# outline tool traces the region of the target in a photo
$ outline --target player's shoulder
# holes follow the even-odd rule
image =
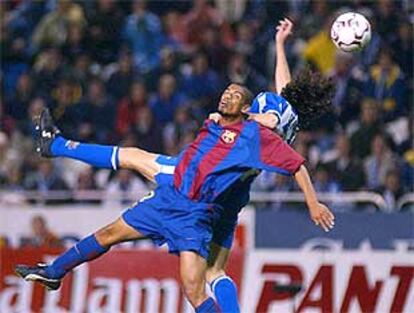
[[[260,112],[257,113],[265,113],[261,111],[274,110],[280,112],[284,111],[289,105],[288,101],[285,98],[278,94],[274,92],[269,91],[265,91],[260,93],[254,98],[252,105],[252,107],[256,107]]]

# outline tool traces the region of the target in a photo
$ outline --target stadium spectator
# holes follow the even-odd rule
[[[376,2],[276,1],[235,1],[231,0],[168,2],[146,2],[142,0],[119,2],[112,0],[82,1],[0,1],[0,46],[1,50],[0,133],[6,133],[8,146],[6,153],[18,157],[0,175],[7,190],[21,190],[37,170],[33,150],[33,136],[35,132],[32,121],[45,105],[51,109],[65,135],[81,140],[96,140],[107,143],[118,141],[155,151],[174,154],[193,137],[193,129],[216,101],[214,90],[231,81],[247,84],[256,93],[268,89],[273,78],[274,58],[274,22],[283,15],[291,15],[300,26],[287,44],[288,60],[294,74],[308,62],[326,75],[332,75],[336,85],[334,100],[337,110],[305,132],[301,130],[294,144],[296,149],[307,157],[311,168],[323,161],[344,191],[384,187],[387,170],[380,180],[374,178],[375,153],[371,154],[371,143],[377,134],[384,132],[391,134],[396,147],[389,164],[400,168],[402,190],[413,190],[412,126],[413,36],[406,3],[386,0]],[[361,52],[352,54],[352,59],[335,48],[329,37],[330,20],[348,4],[367,17],[371,24],[372,39]],[[71,171],[71,165],[62,164],[61,173]],[[369,162],[371,174],[363,180]],[[383,151],[381,161],[389,159]],[[186,92],[190,95],[192,101],[187,101]],[[74,188],[75,177],[69,186]],[[356,180],[349,177],[355,172]],[[361,163],[365,171],[361,176]]]
[[[115,116],[116,110],[115,103],[112,98],[107,95],[104,83],[101,80],[95,79],[90,82],[86,98],[82,101],[77,112],[79,117],[82,113],[82,122],[90,125],[94,136],[94,140],[101,143],[111,141],[114,126],[115,124]]]
[[[41,19],[34,32],[32,39],[35,46],[40,49],[46,46],[62,46],[67,37],[69,24],[76,24],[83,27],[86,23],[82,7],[78,4],[71,1],[57,1],[55,9],[47,14]]]
[[[186,103],[187,99],[181,92],[177,90],[176,81],[175,77],[169,74],[165,74],[160,77],[158,85],[158,91],[152,98],[149,103],[152,111],[156,120],[164,126],[167,123],[172,121],[175,113],[176,109]]]
[[[18,79],[20,75],[29,71],[30,71],[30,58],[26,50],[26,44],[22,38],[18,37],[13,37],[6,31],[2,32],[2,28],[0,23],[0,42],[2,63],[1,66],[1,75],[0,77],[2,85],[2,93],[7,97],[11,96],[15,90]]]
[[[109,94],[117,100],[123,97],[128,93],[132,83],[137,76],[133,66],[133,61],[132,54],[128,51],[122,51],[119,55],[117,63],[117,67],[115,71],[111,75],[106,85]]]
[[[253,56],[255,49],[254,40],[255,30],[252,24],[247,22],[242,22],[237,25],[236,32],[236,41],[234,46],[234,50],[241,54],[245,55],[249,57]]]
[[[50,230],[44,217],[40,215],[35,215],[31,220],[31,236],[26,238],[21,238],[21,247],[41,247],[54,248],[58,248],[62,247],[62,243],[58,237]]]
[[[216,0],[214,1],[215,5],[222,15],[226,21],[232,24],[240,21],[245,13],[248,2],[247,0]]]
[[[318,33],[320,29],[324,27],[324,22],[329,18],[330,10],[329,5],[330,7],[330,2],[326,1],[319,1],[309,1],[310,11],[314,14],[307,14],[302,17],[300,22],[302,26],[298,30],[303,38],[307,40],[313,36],[314,34]]]
[[[29,73],[23,73],[19,78],[17,84],[16,89],[13,95],[6,100],[6,108],[7,114],[17,121],[21,121],[27,118],[27,113],[30,101],[32,100],[35,95],[34,87],[33,84],[32,79]]]
[[[336,49],[330,37],[330,31],[331,21],[325,20],[325,23],[319,32],[317,33],[308,40],[303,50],[303,59],[312,66],[324,74],[328,74],[332,70],[334,66]]]
[[[149,92],[153,92],[157,90],[157,86],[161,76],[165,74],[169,74],[174,76],[176,80],[178,85],[180,86],[182,81],[182,75],[179,67],[180,65],[178,59],[177,53],[172,50],[172,49],[168,47],[164,47],[160,53],[160,65],[156,68],[147,74],[145,77],[146,86]]]
[[[7,179],[7,174],[12,165],[15,161],[17,158],[16,151],[14,151],[11,147],[8,136],[3,132],[0,132],[0,185],[4,185],[6,183]]]
[[[353,155],[358,157],[362,159],[368,155],[370,151],[370,145],[372,140],[375,135],[381,131],[381,127],[378,116],[379,114],[377,102],[375,100],[368,98],[362,99],[361,109],[360,120],[356,130],[351,137],[351,150]]]
[[[130,171],[124,170],[119,170],[116,175],[114,179],[110,181],[106,188],[105,193],[105,206],[116,208],[121,206],[130,205],[133,201],[139,195],[144,195],[148,190],[148,188],[142,180],[134,176]]]
[[[332,175],[330,175],[329,169],[327,166],[320,163],[316,167],[314,177],[314,186],[316,191],[319,192],[326,192],[335,193],[340,191],[340,187],[337,181],[334,179]]]
[[[384,184],[374,191],[381,193],[384,198],[387,205],[388,212],[389,211],[395,210],[397,202],[402,195],[406,192],[401,184],[401,180],[398,170],[392,169],[387,172],[385,177]]]
[[[119,2],[112,0],[99,0],[92,2],[93,6],[87,12],[88,31],[87,36],[88,49],[93,59],[100,64],[107,64],[115,61],[121,41],[121,35],[123,20],[123,14],[119,7]]]
[[[182,16],[179,12],[175,11],[171,11],[166,13],[163,19],[163,24],[164,30],[166,37],[165,41],[165,45],[174,50],[187,50],[186,41],[187,31]]]
[[[159,52],[162,46],[164,38],[162,31],[160,19],[156,15],[146,10],[146,4],[144,0],[134,0],[132,7],[132,14],[127,17],[125,22],[123,34],[124,38],[131,46],[133,52],[135,64],[141,73],[147,73],[159,65]]]
[[[202,41],[202,36],[204,29],[208,29],[209,27],[218,28],[220,36],[225,47],[229,47],[233,45],[234,41],[234,36],[228,24],[224,19],[220,12],[215,8],[206,0],[194,0],[192,9],[186,14],[184,18],[187,31],[187,43],[191,46],[196,47],[200,45]]]
[[[252,92],[256,94],[262,91],[266,90],[267,82],[263,75],[259,73],[250,65],[248,63],[245,55],[239,53],[235,53],[230,56],[229,60],[225,74],[225,83],[228,84],[231,82],[239,83],[247,86]]]
[[[208,59],[205,53],[196,53],[193,57],[191,62],[192,68],[191,74],[184,75],[182,83],[182,89],[185,93],[191,100],[199,102],[201,106],[205,106],[208,103],[210,99],[216,99],[217,96],[221,88],[221,83],[217,73],[209,67]]]
[[[365,185],[365,177],[364,172],[361,165],[357,159],[352,158],[350,146],[350,141],[348,137],[344,134],[338,136],[334,153],[333,159],[326,164],[330,174],[333,177],[335,177],[342,191],[354,191],[361,190]]]
[[[21,1],[16,4],[15,9],[5,12],[4,13],[4,21],[10,33],[14,36],[19,37],[23,37],[26,42],[29,41],[33,31],[45,13],[47,9],[47,1]]]
[[[389,146],[386,141],[386,137],[381,134],[376,134],[371,143],[371,153],[364,161],[364,165],[365,173],[367,180],[367,186],[371,189],[375,189],[379,187],[385,183],[385,178],[388,171],[392,169],[398,168],[400,164],[396,155],[390,150]]]
[[[26,176],[23,183],[26,190],[38,191],[41,195],[48,196],[50,191],[61,191],[68,190],[68,186],[55,169],[53,165],[54,164],[47,160],[40,160],[37,164],[37,169]],[[52,203],[55,201],[48,201],[45,203]]]
[[[365,7],[361,9],[360,13],[366,17],[370,21],[371,27],[371,39],[364,48],[359,54],[359,61],[365,71],[369,69],[370,66],[374,64],[378,57],[378,54],[380,50],[382,45],[384,44],[383,39],[379,34],[376,25],[376,21],[373,11],[369,8]]]
[[[414,68],[413,59],[414,52],[413,33],[413,28],[412,24],[408,21],[403,21],[399,26],[397,35],[391,42],[390,46],[392,46],[394,51],[399,51],[395,55],[395,59],[399,66],[407,77],[412,80],[413,76],[413,66]]]
[[[175,113],[174,120],[173,122],[168,123],[164,129],[163,134],[164,150],[167,155],[177,155],[184,147],[188,143],[187,136],[190,134],[195,134],[198,128],[197,124],[190,114],[189,108],[185,107],[179,107]]]
[[[136,111],[134,116],[135,118],[133,122],[130,126],[129,132],[136,138],[136,145],[141,148],[158,153],[160,153],[164,150],[163,146],[162,137],[162,129],[157,121],[154,117],[152,112],[148,106],[143,106]]]
[[[136,117],[140,108],[147,106],[147,92],[145,87],[143,83],[138,81],[134,81],[131,85],[129,89],[129,95],[119,101],[117,105],[116,126],[116,130],[119,136],[123,136],[127,133],[132,124],[136,119]]]
[[[5,248],[9,246],[9,244],[8,240],[6,236],[0,235],[0,251],[3,248]]]
[[[334,94],[332,103],[341,123],[344,124],[352,120],[358,117],[360,100],[362,95],[363,79],[363,74],[361,70],[354,66],[353,54],[337,51],[335,58],[335,66],[330,74],[336,85],[335,94]]]
[[[403,75],[400,68],[393,60],[390,50],[383,48],[379,54],[378,63],[372,66],[369,71],[370,77],[367,83],[366,90],[366,95],[375,99],[381,104],[383,120],[387,122],[394,120],[400,116],[405,112],[406,96],[406,88]]]
[[[385,41],[390,42],[395,33],[398,28],[398,23],[397,2],[390,0],[379,0],[376,7],[376,15],[375,13],[376,20],[376,24],[378,31],[381,36]]]
[[[82,94],[82,90],[80,85],[76,81],[68,77],[64,77],[57,82],[57,86],[51,92],[51,100],[48,104],[52,111],[55,118],[58,122],[62,130],[76,136],[76,131],[82,115],[78,115],[77,105],[81,99]]]
[[[34,97],[29,104],[27,118],[21,121],[18,125],[18,131],[20,132],[30,140],[30,136],[34,136],[35,134],[35,128],[33,120],[34,120],[46,106],[46,103],[44,99],[40,97]]]
[[[87,199],[87,193],[93,190],[99,190],[94,174],[92,167],[88,166],[87,166],[80,172],[79,173],[74,190],[75,190],[78,198],[82,199],[83,194],[84,195],[85,195]],[[91,199],[89,199],[84,200],[80,200],[76,201],[79,203],[88,204],[99,204],[101,200]]]
[[[70,63],[74,62],[77,56],[87,53],[87,48],[86,44],[87,44],[84,32],[84,27],[78,24],[70,24],[68,28],[68,32],[67,37],[63,46],[61,50],[65,52],[65,56]]]
[[[10,136],[13,131],[15,127],[15,122],[13,118],[12,118],[4,112],[6,109],[2,98],[0,93],[0,130],[9,136]]]
[[[255,180],[253,184],[252,190],[259,191],[268,191],[285,192],[293,190],[293,181],[288,177],[274,173],[263,171]]]
[[[78,178],[77,176],[77,180],[75,190],[80,191],[88,191],[96,189],[98,189],[97,183],[96,183],[92,167],[88,166],[87,166],[80,172]]]
[[[226,64],[230,53],[229,48],[225,47],[223,43],[218,29],[213,27],[208,27],[210,28],[206,28],[201,37],[202,41],[199,47],[199,50],[206,54],[208,58],[210,67],[220,74],[224,72],[225,69],[222,64]]]
[[[39,94],[46,97],[51,97],[51,92],[56,86],[59,80],[63,76],[64,70],[62,59],[63,57],[59,49],[55,48],[47,48],[40,53],[37,58],[34,67],[34,75],[33,79],[36,84],[36,89]]]
[[[92,70],[92,61],[90,57],[87,53],[83,53],[76,55],[76,56],[73,62],[71,70],[71,74],[76,81],[81,85],[83,91],[87,89],[88,82],[94,77]]]

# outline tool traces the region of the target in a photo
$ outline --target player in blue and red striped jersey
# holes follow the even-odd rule
[[[116,167],[118,165],[125,168],[132,168],[141,172],[150,179],[155,177],[158,183],[169,180],[174,169],[176,159],[163,156],[159,156],[137,149],[129,148],[111,149],[100,146],[80,144],[75,150],[72,145],[62,139],[60,141],[60,149],[54,150],[62,150],[57,155],[72,157],[86,161],[96,154],[109,161],[95,160],[90,161],[93,165],[98,166]],[[213,239],[209,270],[207,274],[209,282],[213,282],[213,289],[220,303],[223,293],[218,291],[223,291],[227,302],[233,302],[232,309],[237,305],[237,298],[234,286],[231,281],[224,275],[224,270],[233,236],[235,224],[237,223],[237,214],[232,213],[227,215],[227,221],[216,226],[213,232]],[[248,194],[250,183],[255,176],[256,171],[249,171],[241,179],[217,198],[216,202],[223,204],[226,208],[235,207],[228,212],[237,212],[248,202]],[[284,121],[288,111],[292,114],[292,110],[286,110],[289,104],[280,105],[280,97],[274,94],[266,94],[265,100],[265,106],[261,105],[260,110],[272,110],[272,106],[275,108],[273,113],[277,116],[278,125],[284,124],[281,132],[289,130]],[[274,122],[275,115],[269,114],[253,115],[254,118],[266,124]],[[276,87],[285,81],[283,75],[276,75]],[[259,104],[263,104],[263,95],[259,95]],[[234,191],[239,191],[238,195],[234,196]],[[63,151],[65,147],[72,152]],[[289,142],[289,136],[283,136]],[[229,307],[225,307],[225,311],[229,311]],[[286,28],[287,34],[291,30]],[[86,152],[86,157],[81,155]],[[231,296],[236,300],[230,300]],[[282,31],[278,30],[278,34]],[[79,146],[80,150],[76,150]],[[240,194],[245,196],[240,197]]]
[[[75,246],[56,259],[51,265],[34,267],[20,266],[16,268],[17,273],[28,280],[36,280],[52,288],[58,288],[61,280],[66,273],[77,265],[95,258],[103,254],[113,245],[119,242],[147,237],[159,244],[167,243],[170,252],[180,254],[180,272],[184,290],[191,304],[196,308],[196,312],[218,312],[215,301],[207,297],[204,286],[209,246],[213,236],[212,228],[228,216],[226,209],[214,201],[228,188],[242,179],[253,169],[272,171],[287,175],[293,175],[305,194],[305,198],[314,219],[328,229],[333,226],[333,216],[327,207],[318,202],[307,172],[303,165],[304,159],[286,144],[278,135],[254,121],[245,121],[242,111],[250,105],[251,95],[247,89],[237,84],[231,84],[224,92],[219,105],[222,116],[218,124],[208,119],[196,138],[180,155],[174,173],[173,185],[165,184],[158,186],[152,195],[126,211],[119,219],[88,237],[82,240]]]

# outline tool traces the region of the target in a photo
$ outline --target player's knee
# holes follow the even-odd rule
[[[127,239],[127,235],[125,231],[120,224],[119,221],[118,221],[106,226],[95,233],[96,240],[103,246],[108,247],[118,243]]]
[[[109,247],[117,243],[117,235],[109,228],[104,228],[102,229],[97,231],[95,234],[96,239],[102,246]]]
[[[221,268],[216,266],[210,266],[212,267],[208,267],[206,271],[206,279],[208,283],[212,283],[213,281],[219,277],[226,275],[225,271]]]
[[[120,148],[119,153],[119,163],[121,168],[128,169],[135,169],[136,164],[132,161],[136,159],[137,158],[139,159],[143,151],[144,150],[142,150],[138,148],[129,147],[127,148]]]

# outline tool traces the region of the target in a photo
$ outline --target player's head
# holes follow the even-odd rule
[[[300,71],[295,78],[282,89],[281,94],[292,106],[297,112],[299,119],[299,127],[302,129],[309,127],[311,122],[331,110],[331,100],[333,96],[334,89],[334,85],[332,81],[324,77],[320,74],[307,69]]]
[[[247,110],[251,105],[253,99],[253,95],[249,89],[239,84],[233,83],[226,88],[221,97],[218,108],[218,112],[224,117],[239,117],[243,116],[243,112]]]

